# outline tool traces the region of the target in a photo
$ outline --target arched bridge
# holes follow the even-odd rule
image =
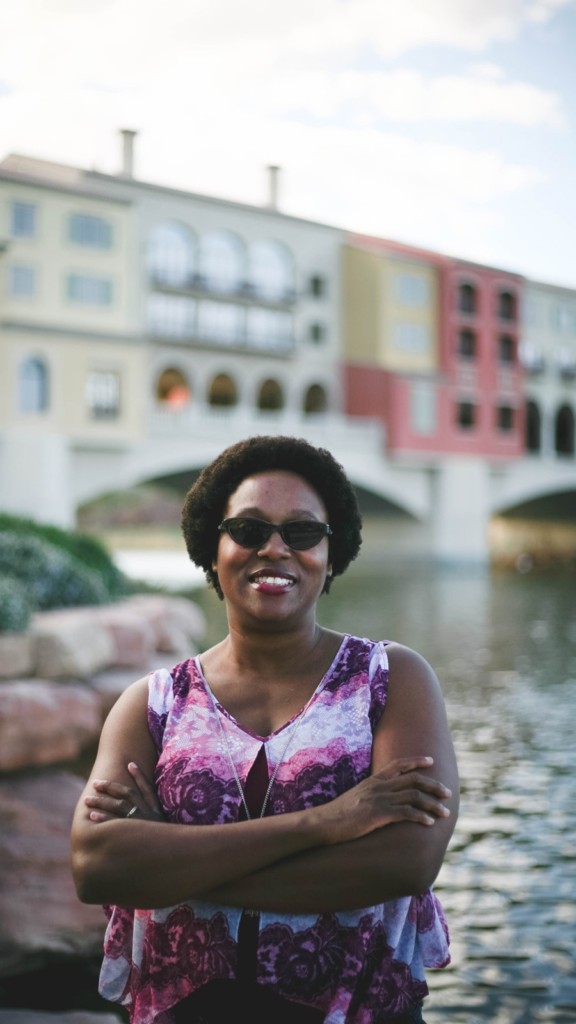
[[[3,509],[68,526],[73,525],[78,506],[106,493],[155,479],[198,471],[230,443],[253,434],[284,434],[303,437],[332,451],[356,486],[381,498],[399,511],[397,517],[390,516],[389,542],[394,553],[452,561],[484,562],[488,559],[487,524],[492,516],[531,499],[576,490],[576,459],[532,456],[498,465],[483,459],[438,455],[431,458],[395,457],[387,452],[383,428],[378,422],[337,416],[302,416],[292,413],[252,415],[238,408],[157,412],[151,418],[147,436],[132,441],[80,442],[57,436],[15,432],[5,435],[0,453],[1,504]],[[35,466],[34,473],[23,474],[22,466]]]

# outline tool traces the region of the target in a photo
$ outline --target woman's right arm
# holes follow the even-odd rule
[[[416,757],[400,759],[334,800],[319,807],[261,819],[218,825],[201,826],[175,824],[135,817],[125,818],[130,805],[126,797],[109,796],[108,779],[133,794],[135,785],[126,765],[136,761],[148,779],[153,776],[157,755],[147,724],[148,679],[144,678],[128,688],[113,707],[103,727],[98,753],[89,779],[75,811],[72,829],[72,872],[79,898],[86,903],[113,903],[145,909],[172,905],[187,899],[206,898],[208,893],[305,851],[341,843],[363,836],[391,822],[409,820],[421,823],[440,814],[439,807],[444,797],[441,785],[417,770],[425,765],[425,759]],[[97,779],[105,784],[99,791],[93,787]]]

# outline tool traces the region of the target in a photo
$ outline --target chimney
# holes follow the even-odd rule
[[[273,210],[278,210],[278,179],[281,168],[276,165],[268,165],[268,207]]]
[[[122,137],[122,164],[120,176],[130,179],[134,177],[134,140],[137,132],[130,129],[121,129],[120,133]]]

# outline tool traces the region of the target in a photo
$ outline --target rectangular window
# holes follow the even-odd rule
[[[436,391],[433,385],[428,382],[420,381],[412,385],[410,393],[410,411],[412,428],[415,434],[422,436],[434,436],[437,426],[437,412]]]
[[[8,291],[11,296],[27,298],[34,296],[36,291],[36,272],[34,266],[23,264],[13,264],[8,267]]]
[[[395,288],[396,298],[399,303],[404,305],[416,307],[423,307],[429,302],[429,283],[427,279],[421,275],[413,273],[400,273],[395,276]]]
[[[393,331],[393,343],[395,348],[405,352],[417,354],[423,354],[429,351],[430,347],[430,333],[429,329],[426,325],[418,323],[412,323],[407,321],[395,324]]]
[[[101,217],[87,214],[74,213],[70,215],[68,225],[69,239],[75,243],[85,247],[101,249],[109,249],[112,244],[112,228],[110,223]]]
[[[242,342],[244,338],[244,323],[245,315],[243,307],[222,302],[210,301],[203,301],[199,307],[199,333],[202,338],[224,345]]]
[[[496,410],[496,419],[497,429],[502,432],[509,432],[513,430],[515,425],[515,412],[514,408],[506,405],[498,406]]]
[[[90,416],[94,419],[114,419],[118,417],[120,412],[120,377],[116,372],[108,371],[94,371],[88,375],[86,383],[86,399]]]
[[[196,323],[196,300],[183,296],[155,294],[148,299],[148,326],[151,333],[158,337],[183,338],[190,338],[195,335]]]
[[[36,205],[29,203],[17,201],[12,201],[10,209],[10,232],[12,237],[22,237],[33,238],[36,234]]]
[[[456,406],[456,421],[458,426],[465,430],[470,430],[474,428],[476,424],[476,404],[470,401],[459,401]]]
[[[112,304],[113,289],[111,279],[103,278],[90,275],[71,273],[67,279],[67,294],[69,299],[74,302],[83,305],[108,306]]]
[[[313,275],[310,280],[309,284],[310,294],[317,298],[325,297],[327,290],[327,283],[325,278],[320,275]]]

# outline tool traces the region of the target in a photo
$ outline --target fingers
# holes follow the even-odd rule
[[[157,798],[155,789],[139,766],[134,762],[130,762],[127,767],[137,786],[148,807],[157,814],[161,814],[162,810],[161,806]]]
[[[139,806],[135,792],[128,787],[121,784],[104,780],[93,780],[93,786],[96,791],[96,795],[88,795],[85,799],[85,804],[91,809],[90,818],[94,821],[108,820],[112,818],[125,818],[134,814],[133,808]]]

